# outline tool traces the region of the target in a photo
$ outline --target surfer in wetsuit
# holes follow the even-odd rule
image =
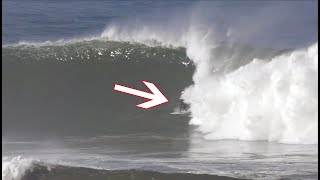
[[[185,111],[188,109],[188,104],[184,103],[183,100],[180,100],[180,112]]]

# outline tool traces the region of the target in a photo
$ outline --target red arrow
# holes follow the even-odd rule
[[[142,81],[149,89],[152,92],[150,93],[142,91],[132,88],[120,85],[115,83],[114,90],[117,91],[144,98],[149,99],[151,100],[137,105],[135,106],[142,108],[147,109],[163,104],[168,102],[168,100],[161,92],[156,86],[156,85],[150,82],[144,81]]]

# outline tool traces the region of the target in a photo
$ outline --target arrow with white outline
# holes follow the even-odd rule
[[[156,85],[150,82],[144,81],[142,81],[148,88],[151,92],[151,93],[146,92],[142,91],[132,88],[124,86],[117,84],[115,84],[114,89],[116,91],[117,91],[144,98],[149,99],[151,100],[137,105],[135,106],[142,108],[147,109],[163,104],[168,102],[168,100],[161,92],[157,87]]]

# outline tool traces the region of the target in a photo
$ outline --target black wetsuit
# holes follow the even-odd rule
[[[184,103],[181,99],[180,104],[180,112],[184,110],[187,110],[188,108],[188,104]]]

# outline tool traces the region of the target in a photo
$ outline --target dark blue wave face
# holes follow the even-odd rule
[[[170,23],[170,27],[179,26],[176,22],[170,21],[185,22],[182,24],[189,24],[194,18],[195,14],[200,14],[196,21],[202,21],[207,26],[211,26],[219,27],[221,31],[226,32],[228,27],[234,28],[237,33],[236,39],[243,43],[251,42],[256,43],[262,43],[271,46],[304,46],[316,42],[318,35],[317,31],[318,21],[318,1],[284,1],[280,2],[242,1],[238,2],[234,1],[183,1],[179,0],[173,1],[166,0],[158,1],[147,1],[139,0],[135,1],[127,0],[120,1],[112,0],[107,1],[97,0],[59,0],[55,1],[51,0],[29,0],[25,1],[19,0],[3,0],[3,33],[2,35],[3,43],[15,43],[21,41],[42,41],[64,39],[69,39],[99,35],[111,23],[134,24],[143,25],[158,24],[159,28]],[[162,32],[171,31],[171,28],[164,28]],[[178,20],[172,20],[175,16]]]

